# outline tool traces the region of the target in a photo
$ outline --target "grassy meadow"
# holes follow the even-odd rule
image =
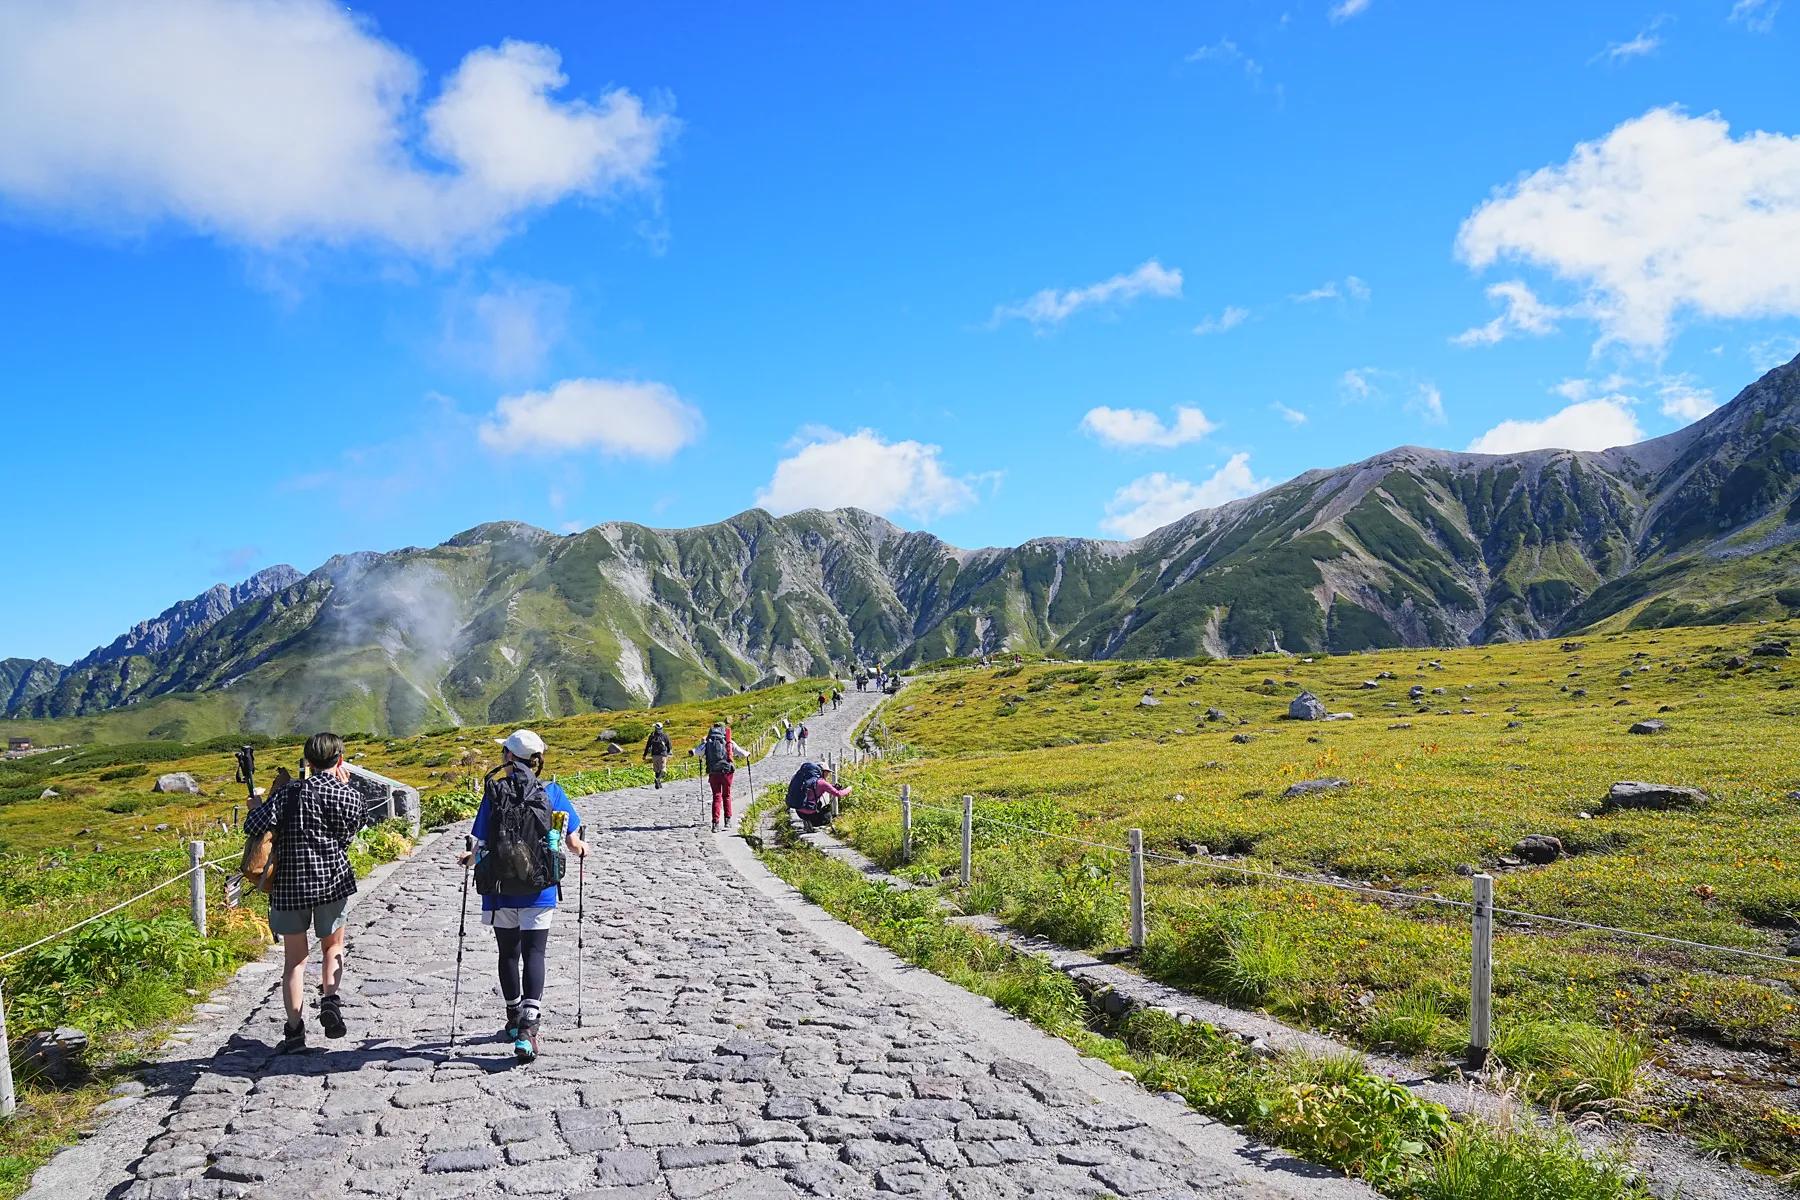
[[[980,817],[1119,848],[1131,826],[1145,830],[1150,935],[1140,968],[1166,981],[1389,1051],[1441,1061],[1466,1043],[1470,940],[1465,910],[1253,877],[1226,868],[1274,871],[1467,902],[1474,869],[1493,873],[1499,907],[1759,951],[1774,962],[1504,918],[1495,942],[1496,1053],[1520,1090],[1546,1105],[1617,1112],[1686,1132],[1707,1149],[1782,1174],[1800,1169],[1800,961],[1783,957],[1800,928],[1800,764],[1790,751],[1800,708],[1800,662],[1752,648],[1800,635],[1800,622],[1595,634],[1571,641],[1323,657],[1139,663],[1049,664],[925,673],[884,714],[891,738],[907,747],[860,786],[838,829],[872,857],[920,881],[942,881],[958,860],[957,815],[916,808],[914,862],[900,863],[897,789],[910,783],[916,804],[954,809],[970,793]],[[998,824],[978,824],[973,886],[940,885],[958,904],[1078,947],[1120,945],[1128,916],[1123,855]],[[1712,799],[1695,809],[1605,811],[1608,785],[1625,779],[1702,787]],[[1545,867],[1520,863],[1512,846],[1530,833],[1559,837],[1567,855]],[[1302,687],[1353,719],[1307,722],[1284,719]],[[1345,779],[1343,788],[1287,796],[1295,782]],[[1629,734],[1630,724],[1655,717],[1666,725],[1654,735]]]
[[[0,955],[83,920],[187,870],[187,840],[205,839],[207,859],[238,856],[243,843],[231,825],[247,800],[232,754],[241,740],[258,745],[258,782],[266,786],[276,765],[297,766],[302,740],[227,736],[196,744],[167,741],[93,742],[0,762]],[[90,1034],[92,1075],[72,1087],[19,1073],[20,1111],[0,1126],[0,1199],[19,1194],[48,1154],[77,1135],[115,1084],[239,964],[259,956],[270,943],[264,899],[255,895],[237,910],[223,907],[223,871],[209,872],[209,938],[199,938],[188,919],[188,889],[183,880],[39,949],[0,960],[0,974],[13,1053],[33,1032],[70,1024]],[[692,770],[683,756],[717,717],[727,717],[744,746],[785,714],[797,721],[815,709],[816,679],[730,697],[651,710],[594,714],[533,723],[549,745],[546,773],[560,775],[576,795],[649,781],[649,769],[638,764],[652,721],[663,720],[675,744],[679,769]],[[359,765],[421,788],[427,826],[473,814],[483,773],[499,763],[498,739],[514,726],[446,728],[400,739],[346,734],[348,756]],[[350,853],[360,875],[411,850],[403,824],[365,829]],[[200,795],[153,792],[159,774],[187,771],[199,783]]]

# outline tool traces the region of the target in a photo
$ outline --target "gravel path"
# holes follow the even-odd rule
[[[462,982],[460,1043],[448,1050],[461,872],[451,858],[462,828],[402,864],[354,909],[345,988],[350,1038],[329,1044],[310,1023],[311,1053],[275,1058],[282,1012],[266,971],[239,990],[249,1015],[216,1017],[223,1027],[179,1049],[150,1079],[161,1108],[126,1113],[88,1146],[88,1186],[75,1151],[40,1173],[33,1197],[402,1197],[578,1196],[585,1198],[872,1196],[880,1192],[951,1197],[1370,1197],[1366,1189],[1268,1152],[1169,1100],[1150,1096],[971,994],[906,965],[801,902],[757,865],[742,842],[703,826],[700,790],[691,782],[591,796],[577,802],[594,835],[588,867],[584,1023],[577,1029],[575,887],[552,939],[541,1060],[521,1068],[494,1034],[502,1020],[491,937],[471,915]],[[875,697],[849,693],[843,711],[811,721],[814,756],[836,750]],[[786,778],[780,750],[757,780]]]

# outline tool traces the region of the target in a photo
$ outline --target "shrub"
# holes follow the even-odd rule
[[[1639,1040],[1589,1024],[1572,1021],[1542,1020],[1502,1024],[1496,1029],[1492,1052],[1506,1067],[1523,1075],[1519,1088],[1528,1098],[1574,1112],[1628,1101],[1642,1083],[1639,1071],[1648,1052]]]

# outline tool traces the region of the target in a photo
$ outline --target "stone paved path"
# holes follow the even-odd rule
[[[552,935],[542,1058],[521,1068],[494,1034],[502,1020],[491,937],[471,915],[463,977],[461,1043],[447,1052],[461,872],[451,859],[462,829],[423,850],[353,910],[346,992],[350,1038],[327,1044],[310,1023],[315,1049],[303,1056],[273,1057],[282,1011],[270,993],[214,1051],[169,1066],[179,1100],[161,1128],[119,1156],[128,1178],[110,1194],[139,1198],[384,1196],[397,1198],[537,1196],[627,1200],[907,1194],[977,1199],[1028,1196],[1309,1196],[1343,1183],[1286,1175],[1196,1153],[1179,1139],[976,1036],[949,1005],[928,1003],[813,934],[727,860],[724,837],[701,827],[701,796],[692,782],[578,800],[594,838],[588,865],[584,1027],[577,1029],[575,905]],[[814,755],[835,749],[873,697],[850,694],[843,712],[812,721]],[[780,751],[757,780],[786,778]]]

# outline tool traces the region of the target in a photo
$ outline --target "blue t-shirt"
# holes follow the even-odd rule
[[[540,893],[519,895],[491,895],[482,897],[482,911],[491,911],[502,908],[556,907],[558,888],[553,884]],[[568,820],[564,837],[581,829],[581,819],[565,792],[557,782],[544,783],[545,792],[553,813],[559,811],[567,814]],[[475,817],[471,832],[478,842],[485,842],[489,811],[485,799]]]

